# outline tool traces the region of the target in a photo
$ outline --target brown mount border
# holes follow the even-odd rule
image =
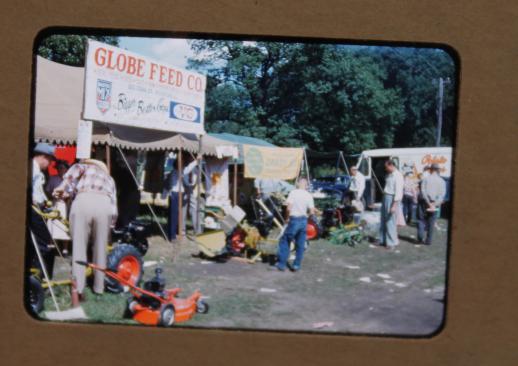
[[[0,193],[3,210],[0,226],[3,254],[0,258],[0,357],[5,365],[36,363],[40,365],[68,364],[132,364],[178,362],[188,365],[294,364],[305,365],[344,364],[369,365],[417,363],[423,365],[451,364],[462,365],[486,364],[511,365],[516,358],[518,283],[515,267],[517,256],[517,225],[511,225],[517,195],[509,189],[515,186],[518,161],[516,124],[517,76],[516,70],[518,29],[516,25],[518,6],[509,0],[497,3],[480,1],[340,1],[326,0],[318,2],[304,0],[285,2],[261,1],[153,1],[83,1],[25,2],[3,1],[0,25],[3,43],[0,69],[3,73],[0,102],[2,134],[0,147],[4,171]],[[430,339],[359,336],[177,329],[47,323],[34,320],[25,313],[22,302],[25,223],[27,188],[27,162],[31,110],[32,54],[35,38],[44,28],[64,26],[111,29],[142,29],[180,33],[270,36],[364,42],[424,43],[428,45],[448,45],[458,53],[461,64],[456,152],[454,214],[452,221],[447,322],[442,332]]]

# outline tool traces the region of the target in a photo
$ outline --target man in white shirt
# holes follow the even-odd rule
[[[279,242],[277,255],[278,259],[277,266],[277,270],[284,271],[288,265],[288,261],[290,249],[290,242],[295,241],[296,257],[291,268],[294,271],[298,271],[301,267],[305,248],[308,213],[313,215],[315,210],[313,198],[307,190],[308,181],[304,178],[300,178],[297,184],[297,188],[290,192],[286,201],[288,214],[287,226]]]
[[[355,199],[363,202],[363,195],[365,188],[365,177],[362,173],[358,171],[357,167],[353,166],[350,170],[351,176],[351,182],[349,190],[354,193]]]
[[[379,244],[389,249],[393,249],[398,244],[397,225],[397,218],[396,216],[403,197],[404,179],[403,175],[396,168],[395,163],[391,160],[387,160],[385,163],[385,169],[387,173],[384,190],[381,212],[380,235]]]

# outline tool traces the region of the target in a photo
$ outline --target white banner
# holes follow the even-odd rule
[[[92,136],[92,128],[93,130],[92,122],[90,121],[79,120],[78,125],[77,140],[76,147],[77,145],[76,154],[76,159],[89,159],[91,154]]]
[[[153,129],[187,133],[204,134],[204,121],[206,78],[204,75],[173,66],[168,65],[128,51],[96,41],[88,40],[88,46],[85,69],[86,69],[83,113],[83,119]]]

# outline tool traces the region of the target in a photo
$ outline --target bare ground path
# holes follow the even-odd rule
[[[175,262],[171,261],[173,250],[159,237],[151,238],[150,252],[145,257],[146,262],[153,261],[163,268],[168,287],[183,286],[185,296],[195,289],[201,290],[210,306],[210,312],[205,315],[198,315],[184,326],[226,328],[315,331],[315,324],[324,322],[323,328],[316,331],[401,335],[428,335],[439,329],[443,320],[447,241],[447,221],[439,220],[434,243],[430,246],[417,246],[412,242],[416,229],[410,226],[400,229],[400,244],[394,252],[371,245],[366,241],[355,247],[334,245],[323,239],[312,243],[305,256],[302,270],[296,273],[278,271],[267,263],[246,264],[233,260],[223,263],[214,262],[192,257],[198,251],[193,243],[184,243]],[[107,294],[97,301],[88,301],[84,307],[91,320],[112,323],[135,323],[121,318],[127,295]],[[145,278],[153,276],[155,266],[146,267]],[[52,307],[47,303],[47,310]]]

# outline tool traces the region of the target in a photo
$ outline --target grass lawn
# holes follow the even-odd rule
[[[193,257],[198,251],[194,243],[186,242],[179,245],[177,259],[173,261],[173,247],[158,236],[150,237],[150,249],[144,260],[158,263],[145,268],[144,280],[152,277],[157,266],[161,266],[168,288],[181,286],[184,290],[180,296],[187,296],[196,289],[200,289],[210,307],[209,314],[198,314],[190,321],[175,326],[277,330],[286,330],[404,335],[427,335],[437,330],[442,322],[444,310],[444,293],[447,247],[447,221],[439,220],[433,244],[429,246],[418,246],[413,244],[416,233],[415,227],[409,226],[399,229],[400,243],[396,250],[390,251],[372,245],[366,240],[355,247],[334,245],[324,239],[313,241],[306,253],[301,272],[280,272],[267,263],[247,264],[232,260],[220,263]],[[87,299],[83,307],[91,322],[138,324],[132,320],[122,318],[128,294],[105,294],[98,298],[87,290]],[[65,308],[71,300],[67,288],[60,288],[56,291],[60,302]],[[57,264],[56,277],[66,277],[68,265],[62,261]],[[53,310],[52,302],[47,298],[45,304],[45,310]]]

